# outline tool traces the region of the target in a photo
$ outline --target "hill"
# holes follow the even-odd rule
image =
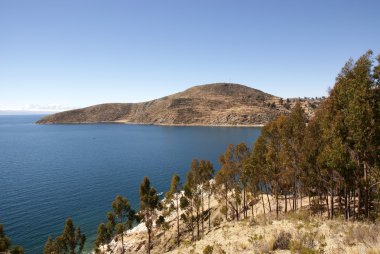
[[[58,113],[47,116],[37,122],[39,124],[72,123],[89,123],[112,122],[161,125],[187,125],[224,126],[247,126],[262,125],[274,119],[282,114],[288,114],[295,103],[295,99],[284,101],[283,99],[256,89],[238,84],[222,83],[217,83],[192,87],[182,92],[161,98],[146,102],[136,103],[111,103],[96,105],[80,109],[71,110]],[[310,104],[310,100],[304,100],[302,104],[306,112],[310,117],[314,112],[314,108],[319,104],[320,100],[313,100]]]

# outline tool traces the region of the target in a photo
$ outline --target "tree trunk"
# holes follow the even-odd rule
[[[331,215],[330,219],[333,219],[334,215],[334,194],[333,181],[331,184],[331,194],[330,192],[331,198],[330,197],[331,201],[330,199],[331,210],[330,208],[331,212],[330,215]]]
[[[269,206],[269,211],[271,214],[271,205],[268,193],[266,193],[267,197],[267,199]]]
[[[247,218],[246,203],[246,197],[245,186],[243,186],[243,210],[244,218]]]
[[[284,197],[285,195],[285,213],[287,213],[287,196],[285,193]]]
[[[360,183],[358,193],[358,198],[357,215],[358,219],[362,213],[362,208],[363,196],[363,192],[361,184]]]
[[[350,189],[349,188],[347,192],[348,196],[347,198],[348,200],[348,204],[347,202],[348,210],[348,220],[351,220],[351,198],[352,194]]]
[[[225,199],[225,203],[226,211],[224,212],[226,212],[225,216],[226,222],[228,219],[228,192],[226,189]]]
[[[348,198],[347,187],[345,183],[344,192],[344,206],[345,220],[348,221]]]
[[[197,230],[197,240],[201,239],[200,238],[200,234],[199,219],[199,208],[197,208],[196,213]]]
[[[369,197],[368,180],[367,163],[365,162],[363,162],[364,170],[364,195],[365,213],[365,217],[368,218],[369,218]]]
[[[191,225],[192,241],[194,241],[194,229],[193,214],[193,202],[192,198],[190,204],[191,208],[190,211]]]
[[[294,187],[293,200],[293,210],[295,211],[297,208],[297,192],[296,181],[294,178],[294,184],[293,189]]]
[[[312,215],[311,204],[311,195],[309,191],[308,192],[308,196],[309,206],[308,204],[309,210],[309,215],[311,216]],[[313,200],[315,200],[314,197]]]
[[[148,248],[147,253],[150,254],[151,244],[151,229],[148,229]]]
[[[276,196],[276,219],[278,219],[279,209],[279,207],[278,194],[274,195]]]
[[[353,197],[353,215],[355,221],[356,219],[356,188],[354,184]]]
[[[239,209],[238,201],[238,197],[236,193],[236,190],[235,193],[235,198],[236,208],[235,213],[236,211],[236,218],[238,222],[239,220],[239,211],[238,207]]]
[[[124,228],[122,220],[122,215],[120,215],[120,222],[123,228],[121,235],[122,245],[122,253],[124,254],[125,250],[124,252],[124,240],[123,242],[124,238],[123,236],[124,232]]]
[[[208,212],[209,210],[208,215],[209,230],[210,231],[211,229],[211,216],[210,201],[210,197],[211,195],[209,191],[208,196]]]
[[[178,198],[178,194],[177,192],[176,202],[177,210],[176,208],[177,212],[177,246],[179,246],[179,236],[180,238],[179,233],[180,235],[179,226],[179,207],[178,200],[179,196]]]
[[[201,236],[203,239],[204,235],[204,217],[203,219],[204,213],[204,205],[203,194],[203,190],[201,190],[201,220],[202,232]],[[203,189],[203,186],[202,187]]]
[[[330,210],[328,198],[328,193],[325,197],[326,205],[328,213],[328,219],[330,219]]]
[[[264,197],[263,196],[264,194],[261,195],[262,201],[263,209],[264,217],[265,215],[265,210]]]

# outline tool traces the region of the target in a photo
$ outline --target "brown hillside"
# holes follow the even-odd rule
[[[84,108],[62,112],[47,116],[37,122],[39,124],[70,123],[88,123],[111,122],[163,125],[218,125],[233,126],[240,125],[245,126],[262,125],[282,114],[288,114],[294,100],[287,103],[290,105],[285,105],[280,98],[246,86],[236,84],[218,83],[192,87],[182,92],[151,101],[139,103],[112,103],[96,105]],[[310,114],[314,112],[312,108]]]

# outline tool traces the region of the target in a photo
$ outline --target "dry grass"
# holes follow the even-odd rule
[[[174,254],[183,253],[193,253],[202,254],[206,247],[211,245],[213,254],[241,253],[301,253],[305,254],[318,253],[334,254],[338,253],[354,253],[363,254],[367,253],[380,254],[380,229],[379,225],[360,222],[348,222],[338,218],[331,221],[322,217],[312,216],[305,210],[295,212],[281,213],[277,220],[274,210],[268,214],[269,208],[265,208],[267,212],[263,215],[262,203],[258,203],[254,208],[254,216],[238,221],[225,221],[215,198],[212,202],[213,211],[211,215],[212,229],[209,233],[207,224],[204,239],[195,242],[191,242],[191,231],[186,231],[183,224],[181,230],[181,243],[178,249],[175,242],[176,236],[176,231],[172,220],[172,227],[166,233],[165,238],[160,231],[155,231],[153,239],[154,245],[152,253],[170,253]],[[127,248],[128,253],[145,253],[146,249],[143,244],[146,240],[146,234],[135,234],[126,236],[124,241],[130,243],[131,248]],[[281,234],[286,234],[290,240],[282,245]],[[283,246],[281,251],[279,244]]]

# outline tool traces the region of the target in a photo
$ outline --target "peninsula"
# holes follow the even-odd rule
[[[191,87],[185,91],[161,98],[145,102],[137,103],[113,103],[101,104],[79,109],[71,110],[49,115],[37,121],[37,124],[93,123],[103,123],[108,122],[138,124],[200,126],[258,126],[263,125],[275,119],[280,115],[289,114],[296,101],[300,100],[306,115],[310,118],[321,101],[320,99],[283,99],[250,87],[238,84],[226,83],[216,83]]]

